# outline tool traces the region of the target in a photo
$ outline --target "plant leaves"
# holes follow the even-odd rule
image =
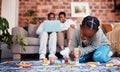
[[[19,34],[17,34],[16,37],[16,41],[15,42],[19,44],[20,44],[21,39],[21,35]]]
[[[0,30],[5,30],[9,29],[9,24],[6,18],[0,17]]]
[[[28,40],[24,38],[23,37],[22,42],[24,45],[28,45]]]
[[[1,30],[0,39],[0,43],[4,43],[7,44],[7,48],[10,49],[11,49],[12,43],[13,45],[12,35],[10,35],[9,31],[8,33],[9,25],[9,24],[6,18],[2,17],[0,17],[0,32]]]

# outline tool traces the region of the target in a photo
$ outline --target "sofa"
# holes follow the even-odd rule
[[[112,29],[112,31],[108,32],[106,35],[111,44],[111,49],[114,54],[112,55],[115,56],[120,56],[120,23],[119,25],[115,25]]]
[[[38,54],[39,53],[40,39],[38,38],[40,38],[37,34],[36,36],[36,32],[38,25],[33,24],[29,24],[28,26],[28,30],[27,32],[24,28],[20,27],[13,27],[12,30],[13,40],[15,41],[17,33],[18,34],[22,35],[21,36],[21,38],[23,38],[27,39],[28,43],[29,44],[25,46],[25,51],[21,48],[21,44],[13,44],[12,47],[13,59],[16,60],[20,60],[21,58],[21,54]],[[61,51],[60,50],[59,46],[58,48],[57,46],[57,52]],[[49,52],[48,49],[47,52]]]
[[[106,35],[106,36],[110,42],[111,44],[111,49],[113,53],[113,56],[120,56],[120,23],[115,23],[113,24],[102,24],[102,26],[103,30]]]

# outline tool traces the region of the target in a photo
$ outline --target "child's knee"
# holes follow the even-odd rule
[[[110,60],[110,56],[108,56],[109,52],[110,52],[110,48],[107,46],[100,46],[95,52],[93,56],[93,59],[94,61],[103,63],[109,61]]]
[[[95,53],[93,57],[93,59],[95,62],[99,62],[104,63],[109,61],[110,57],[106,55],[107,56],[103,55],[105,56],[101,55],[98,55],[100,54]]]

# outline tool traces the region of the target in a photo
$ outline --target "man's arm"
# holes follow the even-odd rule
[[[41,23],[36,31],[36,34],[38,35],[42,34],[40,33],[43,32],[43,23]]]
[[[76,23],[72,20],[71,19],[69,20],[70,26],[71,28],[76,29]]]

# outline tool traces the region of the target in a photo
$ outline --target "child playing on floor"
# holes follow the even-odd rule
[[[79,62],[86,62],[92,59],[93,61],[100,62],[106,62],[110,60],[112,53],[111,55],[110,47],[110,43],[99,26],[100,24],[99,20],[96,17],[92,16],[88,16],[84,18],[82,22],[82,26],[81,24],[74,32],[71,45],[70,48],[71,49],[70,56],[74,61],[75,59],[74,48],[79,48]]]

